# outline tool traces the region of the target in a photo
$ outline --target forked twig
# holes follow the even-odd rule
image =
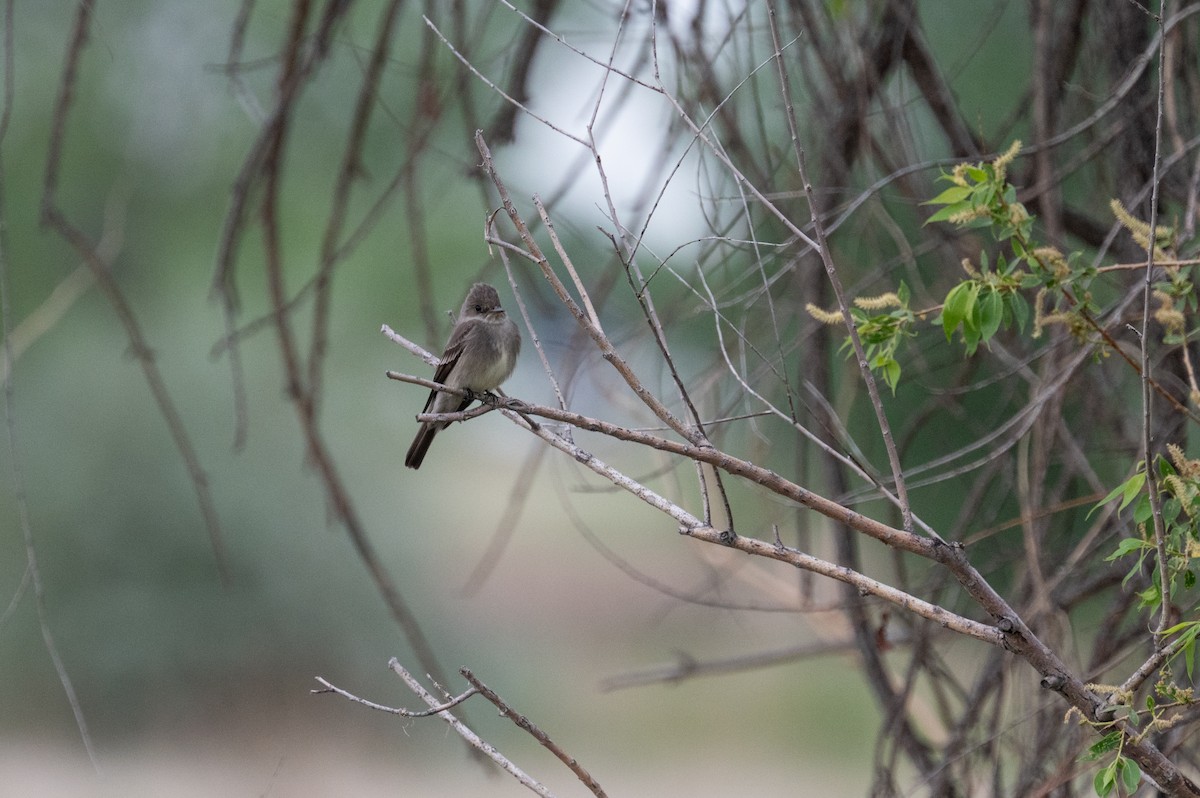
[[[522,714],[513,709],[465,667],[459,671],[472,686],[462,693],[442,699],[426,690],[414,676],[402,666],[395,657],[387,664],[430,709],[417,711],[383,705],[360,697],[334,685],[322,677],[315,677],[324,689],[312,690],[313,694],[333,693],[372,709],[408,718],[424,718],[436,715],[442,718],[469,744],[484,754],[529,789],[546,798],[553,798],[553,793],[541,783],[531,777],[449,712],[474,695],[482,695],[498,709],[501,714],[529,734],[567,766],[597,798],[605,798],[605,793],[594,777],[545,733]]]

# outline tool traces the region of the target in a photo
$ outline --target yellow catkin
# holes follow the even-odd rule
[[[1088,689],[1101,695],[1107,695],[1112,697],[1114,703],[1125,705],[1129,705],[1133,699],[1133,695],[1131,691],[1125,690],[1118,686],[1099,683],[1089,683],[1085,685]]]
[[[1186,320],[1185,315],[1174,309],[1159,308],[1153,315],[1155,319],[1169,332],[1181,336],[1186,326]]]
[[[956,224],[964,224],[987,215],[991,211],[985,206],[977,206],[971,208],[965,209],[947,217],[947,221]]]
[[[1186,321],[1184,314],[1175,308],[1173,298],[1165,292],[1160,290],[1155,290],[1152,295],[1160,304],[1153,314],[1153,318],[1166,329],[1168,333],[1181,336],[1185,333]]]
[[[960,163],[955,166],[950,176],[951,182],[961,187],[969,187],[969,184],[965,176],[965,172],[969,165],[966,163]]]
[[[1149,224],[1131,215],[1119,200],[1114,198],[1110,202],[1110,209],[1117,220],[1132,233],[1147,239],[1149,236]]]
[[[1043,323],[1043,301],[1048,289],[1042,287],[1035,296],[1034,305],[1034,309],[1035,313],[1031,335],[1032,339],[1039,339],[1042,333]]]
[[[1186,457],[1181,447],[1175,444],[1167,444],[1167,450],[1171,460],[1177,471],[1186,479],[1196,481],[1200,480],[1200,460],[1190,459]]]
[[[1021,140],[1014,140],[1008,149],[993,162],[993,169],[998,181],[1004,181],[1007,168],[1015,158],[1021,149]]]
[[[1152,244],[1150,225],[1132,215],[1119,200],[1113,198],[1110,202],[1110,209],[1119,223],[1127,229],[1135,242],[1144,250],[1149,251]],[[1169,260],[1169,256],[1157,245],[1160,239],[1169,238],[1172,233],[1171,227],[1157,226],[1154,232],[1154,253],[1156,259]]]
[[[1181,447],[1173,443],[1169,443],[1165,446],[1172,463],[1179,472],[1183,472],[1187,463],[1187,459]]]
[[[1178,499],[1182,508],[1189,517],[1193,517],[1193,511],[1191,507],[1192,501],[1195,495],[1195,489],[1188,486],[1186,482],[1177,475],[1173,474],[1163,477],[1163,484],[1169,488],[1170,493]]]
[[[1037,247],[1031,252],[1039,261],[1053,267],[1062,262],[1066,261],[1060,250],[1052,246]]]
[[[1169,729],[1176,725],[1186,717],[1181,713],[1166,717],[1155,717],[1146,731],[1161,732]]]
[[[854,304],[858,307],[865,310],[880,310],[891,307],[902,307],[899,297],[894,292],[889,292],[875,297],[859,297],[854,300]]]
[[[843,317],[841,313],[837,311],[826,311],[811,303],[806,304],[806,311],[816,320],[824,324],[835,324],[842,323]]]

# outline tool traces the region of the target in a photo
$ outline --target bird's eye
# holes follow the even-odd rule
[[[474,307],[474,308],[477,313],[482,313],[483,309],[482,305],[478,304],[477,303]]]

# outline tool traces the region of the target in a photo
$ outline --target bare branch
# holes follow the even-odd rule
[[[494,692],[484,684],[468,668],[461,668],[460,672],[476,690],[496,706],[502,715],[527,732],[565,764],[597,798],[605,798],[605,793],[596,780],[578,763],[576,759],[568,754],[525,716],[515,711]]]
[[[334,685],[322,677],[314,677],[324,688],[311,690],[311,694],[333,693],[372,709],[409,718],[423,718],[438,714],[449,710],[473,696],[480,693],[479,689],[474,687],[457,696],[443,703],[431,707],[424,711],[414,711],[403,708],[385,706],[362,698]]]
[[[521,784],[544,798],[553,798],[553,794],[543,785],[528,775],[503,755],[493,746],[486,742],[448,711],[444,709],[438,709],[436,714],[448,723],[452,729],[470,745],[490,759],[515,778]],[[396,658],[389,660],[389,668],[398,675],[412,691],[432,708],[440,708],[445,703],[436,696],[430,693],[402,666]]]

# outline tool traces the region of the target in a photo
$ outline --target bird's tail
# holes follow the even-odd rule
[[[406,467],[414,469],[419,468],[439,428],[437,424],[425,423],[420,428],[408,450],[405,461]]]

